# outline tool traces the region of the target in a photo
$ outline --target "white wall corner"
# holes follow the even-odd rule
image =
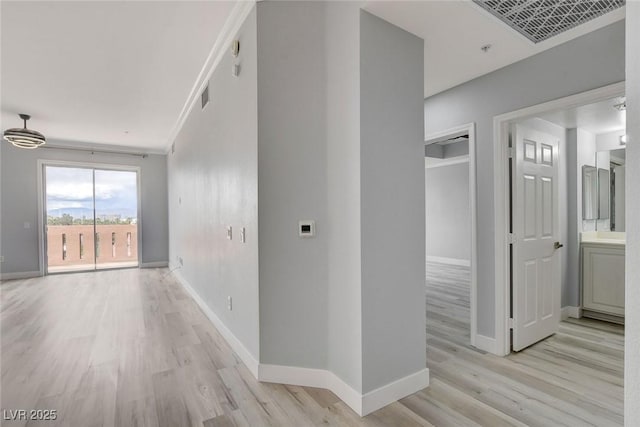
[[[27,271],[25,272],[3,273],[0,274],[0,280],[3,281],[7,280],[26,279],[30,278],[39,277],[43,275],[41,271]]]
[[[477,334],[475,337],[474,347],[492,354],[503,356],[502,352],[497,348],[497,343],[495,338],[489,337],[483,335]]]
[[[188,293],[190,295],[221,334],[233,350],[247,367],[254,377],[258,380],[259,367],[259,363],[244,345],[211,309],[199,295],[191,286],[177,271],[172,271],[173,275],[182,285]]]
[[[571,306],[566,306],[561,308],[561,320],[566,320],[569,318],[581,318],[582,316],[582,309],[581,307]]]

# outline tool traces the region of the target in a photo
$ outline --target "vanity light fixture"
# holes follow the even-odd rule
[[[19,114],[19,116],[24,122],[24,128],[15,128],[7,129],[4,133],[4,139],[19,148],[34,149],[46,143],[46,139],[43,134],[34,130],[27,129],[26,121],[30,119],[30,116],[26,114]]]

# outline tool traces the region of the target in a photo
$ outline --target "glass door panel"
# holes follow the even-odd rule
[[[80,168],[45,166],[46,189],[45,193],[46,213],[46,238],[47,272],[51,273],[90,270],[95,269],[94,242],[94,231],[93,170],[88,168]]]
[[[95,169],[95,212],[96,234],[96,269],[132,267],[138,266],[138,232],[137,228],[138,216],[137,172],[133,171],[105,170]]]

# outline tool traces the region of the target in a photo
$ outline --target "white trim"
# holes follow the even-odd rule
[[[38,277],[42,276],[41,272],[39,271],[25,271],[25,272],[3,273],[0,274],[0,280],[3,281],[7,280],[24,279]]]
[[[168,267],[169,264],[168,261],[156,261],[154,262],[150,262],[142,263],[140,264],[140,268],[159,268]]]
[[[601,101],[625,94],[625,82],[619,82],[614,84],[536,105],[493,117],[493,140],[494,194],[495,266],[495,325],[496,347],[492,353],[502,356],[510,354],[510,330],[507,324],[507,319],[510,315],[509,310],[511,297],[509,280],[510,272],[508,244],[509,222],[509,198],[508,153],[509,125],[511,121],[534,117],[543,113],[565,109],[569,109]]]
[[[359,415],[362,416],[362,395],[357,391],[342,380],[333,373],[327,370],[285,366],[264,364],[260,364],[258,380],[262,382],[285,384],[328,389],[336,395]]]
[[[38,219],[39,254],[40,272],[41,277],[47,274],[45,258],[46,241],[45,224],[46,213],[44,203],[45,190],[46,186],[45,180],[44,167],[49,166],[73,167],[98,170],[106,170],[127,171],[136,172],[137,198],[137,239],[138,243],[137,247],[138,267],[140,267],[142,260],[142,225],[143,221],[142,216],[141,166],[104,163],[96,162],[68,161],[49,159],[37,159],[37,178],[38,210],[40,213]]]
[[[259,364],[259,381],[265,382],[321,388],[330,390],[359,415],[364,416],[409,395],[428,387],[429,383],[429,369],[424,369],[381,387],[365,394],[360,393],[333,373],[327,370],[295,367],[264,364]]]
[[[581,318],[582,316],[582,309],[581,307],[573,306],[566,306],[561,308],[561,318],[562,320],[566,320],[569,318]]]
[[[466,259],[449,258],[445,257],[430,256],[426,256],[426,262],[434,262],[438,263],[445,264],[471,267],[471,261]]]
[[[423,389],[429,386],[429,370],[425,367],[424,369],[388,384],[365,394],[362,399],[362,417],[398,400]]]
[[[200,296],[191,286],[177,271],[171,272],[177,280],[181,283],[186,290],[221,334],[234,351],[240,358],[255,378],[258,379],[259,368],[259,363],[244,345],[211,309]]]
[[[481,350],[485,351],[489,353],[494,353],[496,349],[496,342],[495,338],[489,337],[483,335],[477,334],[475,341],[475,347]]]
[[[477,228],[476,163],[476,134],[475,123],[473,122],[431,134],[425,137],[425,143],[430,143],[456,136],[467,134],[469,138],[469,152],[467,157],[469,166],[469,197],[471,222],[470,226],[471,232],[471,246],[470,273],[471,277],[470,282],[470,344],[476,347],[477,325]]]
[[[166,154],[170,153],[171,147],[195,105],[200,99],[201,93],[208,84],[214,71],[222,59],[224,55],[229,54],[228,49],[233,39],[256,3],[256,0],[243,0],[236,3],[218,36],[199,74],[183,107],[174,127],[169,135],[164,152]],[[210,94],[212,97],[216,94]]]
[[[469,155],[464,155],[450,158],[442,159],[435,158],[425,157],[425,169],[431,169],[435,168],[455,165],[469,162]]]

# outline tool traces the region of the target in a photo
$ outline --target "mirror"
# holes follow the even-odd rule
[[[597,230],[625,232],[625,172],[626,150],[624,147],[616,149],[598,151],[596,154],[598,173],[598,217]]]
[[[598,208],[597,187],[597,169],[592,166],[584,165],[582,168],[582,193],[583,207],[582,211],[584,220],[593,220],[597,219]]]
[[[609,219],[610,213],[610,191],[609,169],[599,168],[598,171],[598,219],[601,220]]]

